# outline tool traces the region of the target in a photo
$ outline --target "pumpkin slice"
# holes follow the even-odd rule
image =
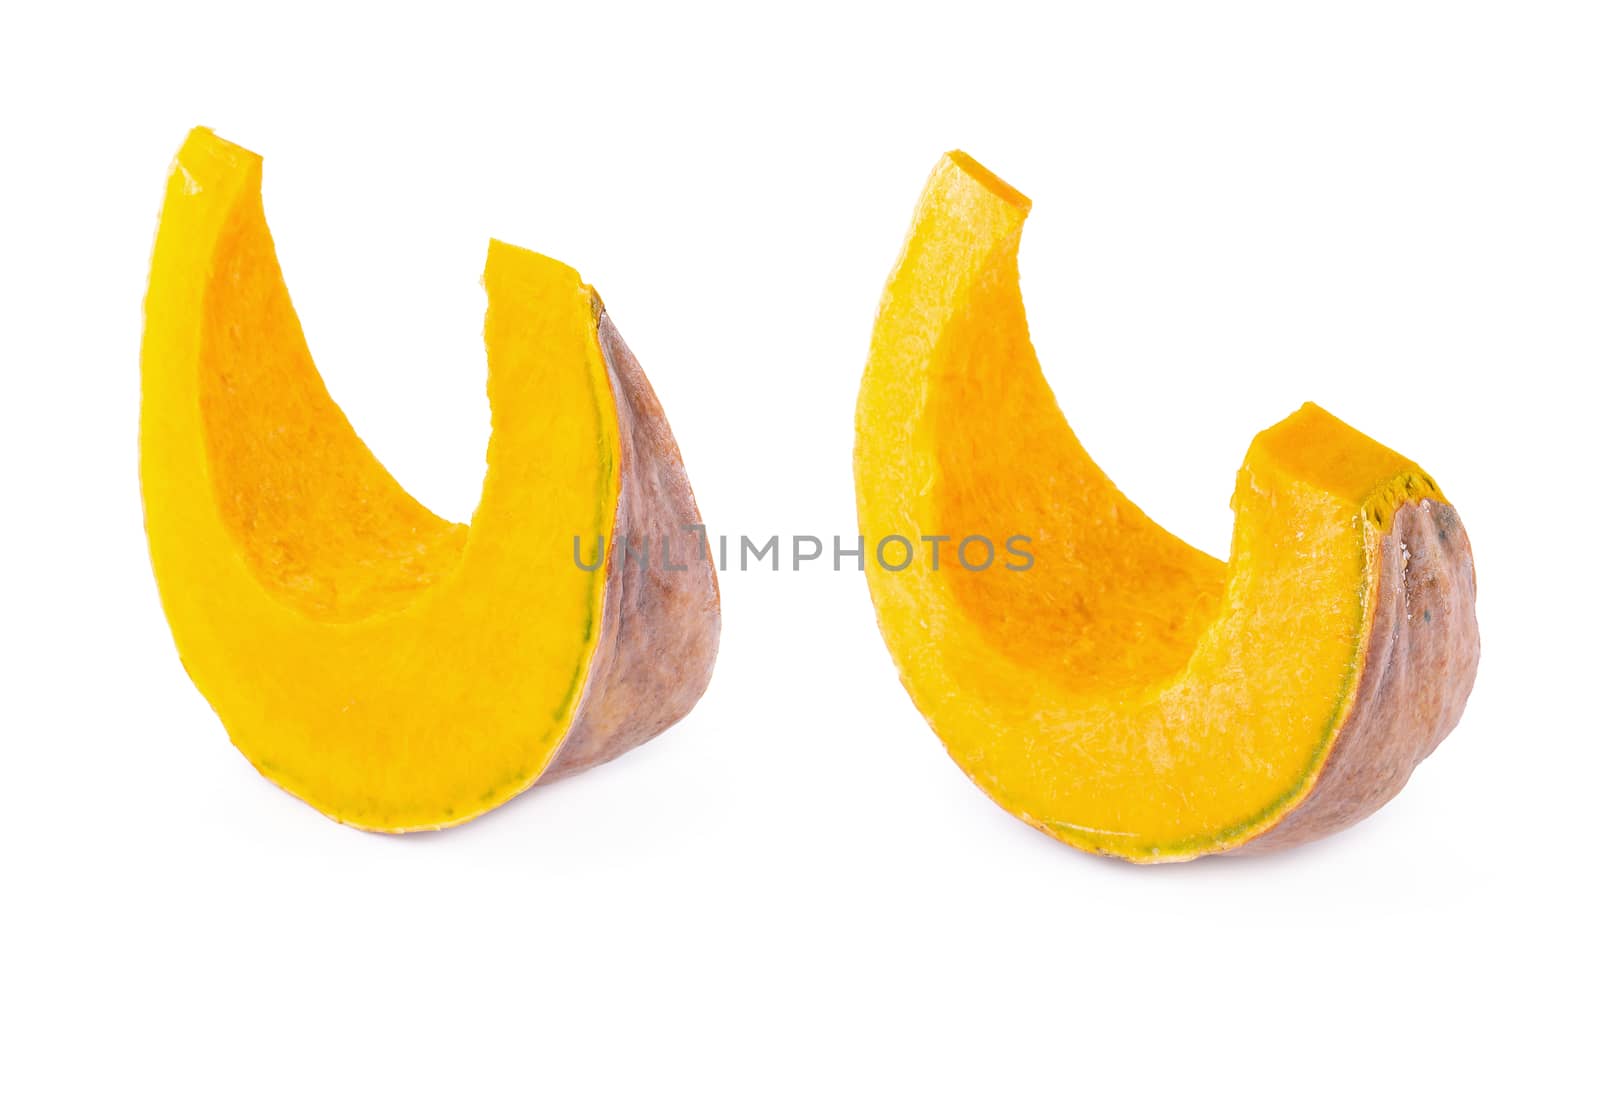
[[[915,567],[867,569],[881,630],[911,697],[963,770],[1004,809],[1078,849],[1146,862],[1296,845],[1350,825],[1390,799],[1459,719],[1479,657],[1472,555],[1457,512],[1421,468],[1310,404],[1254,439],[1238,478],[1231,557],[1226,565],[1167,533],[1122,495],[1082,449],[1057,407],[1029,342],[1016,257],[1029,200],[959,151],[944,158],[931,177],[881,304],[858,404],[855,467],[859,521],[869,546],[899,536],[924,549]],[[980,541],[958,560],[950,550],[973,535],[1020,548],[986,567]],[[946,556],[935,569],[926,549],[942,546]],[[896,544],[885,555],[897,567],[905,551]]]
[[[435,516],[396,484],[355,433],[317,374],[280,272],[261,202],[259,157],[200,128],[189,135],[172,168],[153,259],[142,354],[141,475],[149,546],[161,597],[183,663],[241,751],[268,778],[338,821],[387,833],[438,828],[470,820],[531,786],[605,761],[659,733],[689,711],[709,681],[720,625],[717,583],[692,527],[701,521],[663,409],[594,292],[566,265],[519,248],[492,242],[484,275],[492,428],[483,493],[470,528]]]

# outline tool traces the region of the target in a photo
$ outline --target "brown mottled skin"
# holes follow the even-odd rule
[[[1369,544],[1379,557],[1367,654],[1348,713],[1311,792],[1276,824],[1229,854],[1249,854],[1296,846],[1339,831],[1370,815],[1399,792],[1418,763],[1429,755],[1458,723],[1474,680],[1479,657],[1479,637],[1474,608],[1476,587],[1471,547],[1454,507],[1436,500],[1402,504],[1385,534],[1369,530]]]
[[[617,412],[621,451],[620,488],[613,534],[606,546],[608,568],[600,635],[573,727],[537,783],[547,783],[610,760],[661,733],[689,711],[708,686],[721,632],[718,582],[701,533],[689,528],[702,522],[682,460],[664,412],[637,361],[606,314],[599,317],[599,339],[607,365]],[[662,566],[664,541],[672,570]]]

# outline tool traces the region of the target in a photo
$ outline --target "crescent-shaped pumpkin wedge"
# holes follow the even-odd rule
[[[1232,555],[1225,565],[1166,532],[1123,496],[1082,449],[1058,409],[1029,342],[1016,261],[1029,200],[963,153],[950,153],[933,172],[880,306],[857,411],[855,469],[859,523],[869,546],[886,537],[985,536],[995,543],[1026,535],[1032,567],[867,569],[880,628],[910,695],[963,771],[1004,809],[1075,848],[1146,863],[1292,846],[1344,828],[1381,807],[1457,723],[1474,679],[1478,656],[1473,561],[1457,511],[1419,467],[1310,404],[1254,439],[1237,479]]]
[[[441,519],[409,496],[375,459],[330,397],[312,361],[278,266],[261,199],[260,157],[198,128],[189,135],[172,168],[152,263],[142,355],[140,459],[147,536],[161,599],[183,663],[238,747],[266,777],[336,820],[385,833],[434,829],[469,821],[533,785],[601,763],[654,736],[688,712],[708,684],[721,625],[716,578],[693,529],[700,519],[674,439],[650,386],[590,287],[566,265],[518,248],[493,242],[484,274],[492,431],[482,496],[469,527]]]

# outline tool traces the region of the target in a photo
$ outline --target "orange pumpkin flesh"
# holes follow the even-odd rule
[[[1474,676],[1478,651],[1471,552],[1454,509],[1422,469],[1310,404],[1255,439],[1239,474],[1231,555],[1226,565],[1167,533],[1122,495],[1082,449],[1057,407],[1030,344],[1015,260],[1029,200],[964,154],[952,153],[934,170],[883,298],[858,403],[855,463],[859,521],[869,546],[886,537],[1027,537],[1031,568],[867,567],[880,627],[912,698],[963,770],[1003,808],[1074,847],[1146,863],[1299,843],[1349,825],[1386,802],[1459,718]]]
[[[143,347],[140,456],[147,534],[163,605],[184,665],[243,753],[268,778],[339,821],[386,832],[439,828],[474,818],[534,784],[605,761],[671,725],[691,708],[708,682],[721,623],[715,575],[688,526],[700,521],[677,448],[655,395],[591,288],[559,262],[508,245],[492,243],[484,276],[492,433],[482,498],[469,527],[440,519],[405,493],[356,435],[316,372],[279,270],[260,199],[261,159],[205,130],[195,130],[174,163],[153,258]],[[653,562],[668,550],[674,569],[627,564],[618,541],[645,549]],[[588,560],[603,537],[605,560],[593,570],[576,565],[575,537]]]

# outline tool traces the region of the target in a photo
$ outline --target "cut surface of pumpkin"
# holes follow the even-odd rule
[[[1478,661],[1473,557],[1456,511],[1421,468],[1310,404],[1254,439],[1237,479],[1231,558],[1220,562],[1168,533],[1125,498],[1082,449],[1058,408],[1029,341],[1016,260],[1029,199],[959,151],[942,159],[926,188],[881,303],[857,409],[855,471],[859,522],[865,539],[983,536],[996,545],[1024,536],[1032,566],[866,568],[881,631],[913,700],[964,772],[1004,809],[1079,849],[1145,862],[1296,845],[1352,824],[1389,800],[1461,716]]]
[[[356,435],[315,369],[279,269],[261,200],[261,160],[252,153],[199,128],[189,135],[171,170],[152,263],[142,355],[140,457],[147,537],[162,602],[183,663],[241,751],[268,778],[340,822],[386,832],[441,828],[479,816],[534,784],[605,761],[662,731],[689,711],[708,683],[721,625],[715,574],[691,528],[701,521],[672,435],[654,393],[591,288],[559,261],[492,242],[484,275],[492,430],[482,496],[469,526],[443,520],[406,494]]]

